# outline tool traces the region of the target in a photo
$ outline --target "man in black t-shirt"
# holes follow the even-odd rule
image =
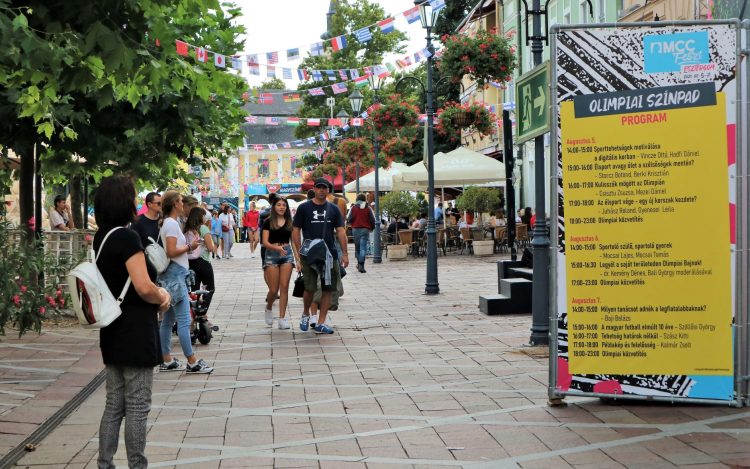
[[[160,229],[159,224],[161,217],[161,196],[155,192],[150,192],[146,197],[145,201],[148,211],[140,215],[136,223],[131,223],[130,228],[138,233],[142,244],[145,247],[151,244],[149,237],[156,242],[158,238]]]
[[[331,271],[331,282],[328,286],[322,283],[322,294],[320,304],[319,318],[315,328],[315,333],[323,333],[332,334],[333,330],[324,324],[329,309],[332,292],[337,290],[340,279],[339,261],[334,239],[334,231],[339,241],[342,251],[340,263],[345,269],[348,265],[347,241],[343,217],[339,209],[326,199],[329,192],[329,181],[324,178],[317,178],[314,184],[315,198],[299,205],[293,223],[292,241],[299,251],[302,243],[302,231],[305,239],[323,239],[333,259],[333,265]],[[318,276],[317,270],[308,264],[306,256],[301,256],[300,260],[305,287],[304,301],[304,310],[299,329],[305,331],[309,329],[310,309],[317,286]]]

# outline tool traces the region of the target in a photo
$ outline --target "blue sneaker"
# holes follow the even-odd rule
[[[300,324],[300,329],[303,331],[307,331],[309,328],[310,315],[302,315],[301,321]]]
[[[332,334],[335,332],[325,324],[320,324],[315,327],[315,333],[324,334]]]

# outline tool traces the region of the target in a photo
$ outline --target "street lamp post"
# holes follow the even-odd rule
[[[373,263],[377,264],[382,263],[381,248],[380,223],[381,217],[379,207],[379,145],[376,126],[373,127],[374,166],[375,168],[374,176],[375,189],[374,196],[376,221],[374,231],[374,240]],[[374,92],[374,104],[378,104],[378,92],[382,86],[383,80],[377,73],[373,73],[368,76],[370,86]]]
[[[428,196],[429,200],[428,225],[426,232],[427,244],[427,271],[425,289],[425,294],[436,294],[440,293],[438,278],[437,253],[437,233],[434,214],[434,160],[433,137],[433,119],[434,115],[433,98],[432,57],[434,53],[431,31],[433,27],[438,13],[434,11],[428,0],[415,0],[414,4],[419,7],[421,24],[427,32],[427,48],[431,55],[427,59],[427,84],[425,109],[427,117],[428,130],[427,134],[428,178]]]
[[[346,126],[350,117],[348,113],[342,108],[335,117],[341,119],[342,126]],[[345,187],[346,181],[345,174],[346,168],[341,169],[340,167],[338,171],[342,173],[341,179],[342,177],[342,195],[346,200],[345,193]],[[343,140],[343,133],[341,137]]]
[[[364,97],[356,88],[353,93],[349,97],[350,104],[355,117],[358,118],[364,98]],[[355,159],[355,164],[356,192],[358,196],[360,192],[360,184],[359,180],[360,176],[359,169],[359,159]],[[359,127],[355,125],[354,129],[355,135],[355,139],[359,139]]]

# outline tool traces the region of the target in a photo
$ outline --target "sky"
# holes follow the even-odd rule
[[[241,54],[259,54],[261,64],[265,63],[264,55],[266,52],[281,51],[299,47],[302,58],[306,57],[310,44],[321,41],[320,36],[326,29],[326,16],[330,0],[233,0],[243,10],[243,16],[240,20],[247,30],[245,46],[246,50],[237,52]],[[411,54],[425,47],[425,32],[419,21],[410,24],[401,16],[395,16],[414,6],[413,0],[371,0],[371,2],[380,4],[386,14],[396,17],[395,28],[402,31],[410,38],[406,44],[406,54]],[[296,89],[298,83],[296,70],[301,60],[285,62],[286,54],[279,53],[279,63],[276,67],[291,68],[294,80],[284,80],[289,84],[287,89]],[[266,67],[260,66],[261,77],[248,75],[246,65],[243,69],[243,75],[251,86],[259,85],[265,78]],[[403,56],[385,57],[388,62]],[[377,28],[371,28],[372,34],[380,34]],[[281,78],[281,71],[277,69],[277,77]],[[356,40],[352,35],[347,40]]]

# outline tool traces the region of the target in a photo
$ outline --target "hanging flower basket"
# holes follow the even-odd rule
[[[403,137],[395,137],[385,140],[381,145],[381,152],[389,162],[396,160],[401,161],[412,152],[413,140]]]
[[[444,35],[441,39],[445,47],[439,60],[439,66],[442,76],[452,76],[454,82],[458,82],[462,77],[467,76],[481,88],[487,88],[490,82],[504,83],[511,80],[513,71],[516,67],[515,49],[511,41],[514,31],[506,35],[498,35],[498,29],[494,27],[491,31],[479,30],[474,37]]]
[[[360,138],[356,139],[347,139],[341,142],[337,147],[337,151],[346,157],[350,162],[354,162],[358,161],[367,165],[367,162],[371,160],[374,153],[373,145],[370,139],[364,138]]]
[[[378,132],[390,129],[400,129],[404,127],[412,127],[418,125],[419,108],[407,99],[398,94],[389,97],[381,104],[377,108],[372,110],[370,114],[371,119]]]
[[[467,112],[457,112],[451,116],[451,123],[453,127],[457,127],[461,128],[470,126],[472,123],[472,116]]]
[[[453,141],[460,139],[462,127],[477,132],[483,137],[487,135],[496,133],[497,129],[497,118],[484,103],[477,102],[461,104],[453,101],[448,101],[444,108],[438,110],[438,121],[436,129],[440,135],[449,137]]]

